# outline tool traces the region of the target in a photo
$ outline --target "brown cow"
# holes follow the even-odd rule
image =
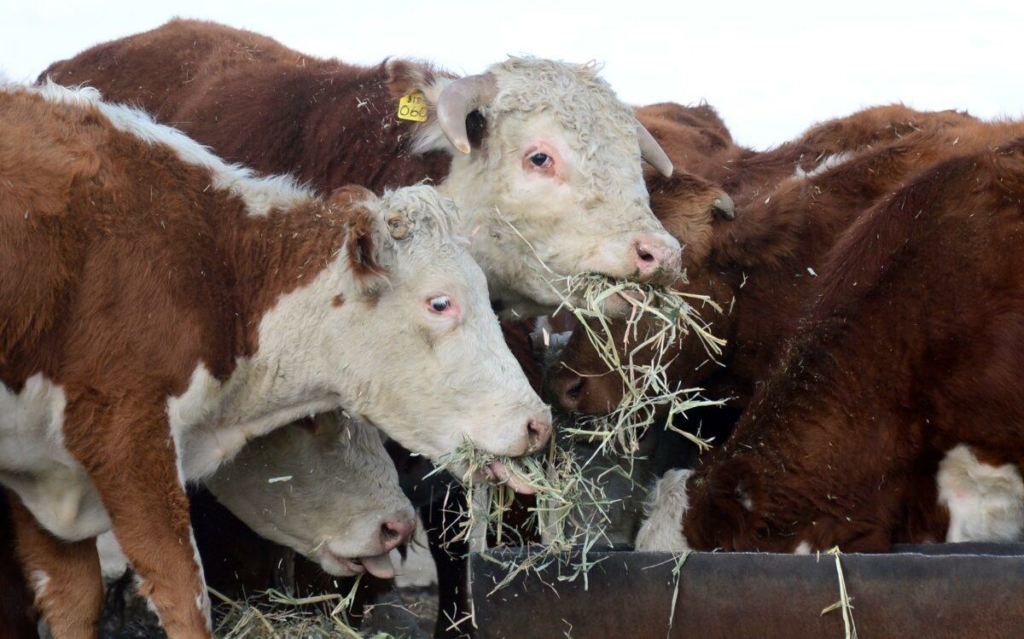
[[[695,471],[675,471],[660,484],[652,516],[638,537],[638,548],[678,551],[688,548],[801,552],[840,547],[846,551],[883,551],[904,534],[916,512],[931,512],[930,532],[946,525],[935,506],[935,489],[920,491],[920,475],[942,457],[953,486],[973,477],[989,487],[963,515],[975,518],[959,527],[987,529],[997,535],[1024,527],[1024,483],[1010,473],[987,479],[983,476],[1024,462],[1024,393],[1016,377],[1024,362],[1024,256],[1018,247],[1024,234],[1024,137],[1024,123],[967,128],[954,151],[878,201],[837,242],[820,274],[820,297],[751,402],[731,439]]]
[[[684,244],[683,261],[689,281],[684,290],[708,295],[727,311],[720,316],[705,308],[714,333],[728,342],[717,366],[711,363],[698,340],[682,339],[668,375],[683,386],[704,386],[712,397],[728,398],[735,409],[745,406],[759,381],[777,357],[781,341],[795,329],[795,321],[813,301],[814,281],[832,244],[858,215],[908,176],[958,144],[977,120],[961,114],[908,112],[904,107],[880,107],[816,127],[795,142],[758,156],[743,154],[723,178],[734,185],[755,184],[747,191],[732,192],[740,213],[731,223],[689,204],[689,196],[668,187],[669,179],[650,183],[652,208],[665,227]],[[624,395],[621,376],[610,373],[581,330],[575,333],[563,353],[562,362],[551,371],[549,384],[563,407],[575,411],[597,415],[613,409]],[[642,109],[639,114],[677,164],[685,153],[695,157],[686,127],[649,122]],[[615,344],[622,344],[623,323],[617,323]],[[862,150],[842,153],[840,143],[848,143]],[[903,122],[913,122],[911,134],[904,134]],[[817,157],[818,165],[807,164],[808,153]],[[869,123],[883,132],[871,135]],[[760,185],[777,181],[771,191]],[[875,142],[888,136],[896,141]],[[642,365],[645,359],[635,356],[634,361]]]
[[[540,447],[550,434],[550,416],[505,347],[486,294],[484,277],[462,241],[450,234],[458,213],[429,186],[410,187],[378,197],[356,186],[322,199],[287,178],[254,178],[249,170],[225,164],[194,141],[134,110],[102,103],[94,90],[73,91],[49,84],[38,89],[7,84],[0,93],[0,266],[0,286],[0,481],[11,490],[19,553],[45,617],[58,637],[93,636],[102,592],[93,537],[112,527],[171,636],[209,636],[208,602],[192,539],[184,482],[208,475],[252,439],[306,415],[343,407],[424,455],[441,455],[468,441],[496,454],[520,455]]]
[[[370,68],[314,58],[286,48],[270,38],[209,22],[174,20],[157,29],[93,47],[71,59],[56,63],[42,74],[62,84],[86,84],[100,89],[106,99],[141,106],[161,121],[178,127],[225,158],[268,173],[288,173],[325,191],[352,183],[376,190],[431,180],[464,211],[457,231],[471,239],[471,253],[485,271],[491,297],[508,315],[531,316],[554,310],[562,302],[566,276],[591,271],[615,277],[672,278],[678,273],[678,243],[661,228],[649,208],[641,173],[641,154],[667,176],[673,168],[659,147],[593,68],[528,58],[512,58],[489,68],[485,73],[456,80],[424,64],[394,59]],[[399,119],[400,97],[413,93],[427,105],[421,122]]]

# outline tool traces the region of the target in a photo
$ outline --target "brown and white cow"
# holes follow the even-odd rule
[[[678,273],[679,246],[651,214],[641,171],[641,154],[667,176],[673,167],[662,151],[594,68],[529,58],[510,58],[477,75],[456,79],[425,64],[395,59],[370,68],[306,56],[261,35],[209,22],[174,20],[155,30],[99,45],[47,69],[42,75],[62,84],[83,84],[99,88],[106,99],[141,106],[161,121],[178,127],[225,158],[270,173],[288,173],[325,191],[355,183],[376,191],[430,179],[466,213],[456,230],[471,240],[471,251],[486,273],[492,299],[509,315],[539,315],[560,305],[566,276],[593,271],[615,277],[672,278]],[[399,99],[416,91],[426,103],[425,122],[398,119]]]
[[[1016,471],[1024,457],[1024,394],[1016,376],[1024,362],[1024,284],[1020,243],[1024,231],[1024,136],[1024,124],[991,124],[967,130],[950,153],[893,190],[860,216],[837,242],[820,274],[820,295],[742,417],[733,436],[695,471],[675,471],[659,485],[652,516],[638,537],[638,548],[649,550],[721,549],[801,552],[840,547],[846,551],[885,551],[895,539],[942,534],[994,538],[1018,537],[1024,528],[1024,485]],[[922,473],[935,469],[927,485],[922,487]]]
[[[170,636],[207,636],[209,631],[208,602],[191,538],[184,482],[208,476],[252,439],[306,415],[343,407],[424,455],[442,455],[467,441],[495,454],[520,455],[541,446],[550,432],[550,416],[504,345],[489,303],[483,274],[452,230],[458,213],[429,186],[404,189],[378,197],[356,186],[322,199],[287,178],[255,178],[248,170],[225,164],[198,144],[136,110],[102,103],[94,90],[73,91],[51,84],[35,89],[7,84],[0,93],[0,269],[7,275],[0,283],[0,479],[13,493],[20,556],[56,636],[92,636],[102,595],[93,537],[112,527]],[[70,593],[64,586],[95,574],[93,589]]]

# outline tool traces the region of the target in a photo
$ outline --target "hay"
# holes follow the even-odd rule
[[[603,417],[579,419],[561,416],[547,450],[532,457],[506,458],[484,454],[467,444],[436,461],[436,472],[447,469],[464,482],[468,498],[454,508],[459,515],[448,532],[449,539],[470,542],[477,549],[481,536],[489,534],[499,545],[526,545],[518,533],[503,522],[513,500],[511,489],[501,486],[483,487],[474,481],[491,462],[501,461],[518,480],[536,492],[536,504],[530,511],[531,523],[541,531],[544,545],[529,545],[525,560],[507,559],[484,549],[479,556],[502,567],[505,576],[494,583],[489,595],[504,587],[519,575],[532,572],[542,580],[554,568],[555,581],[573,581],[582,578],[586,589],[589,571],[595,564],[590,558],[591,549],[601,543],[611,544],[606,530],[611,521],[609,510],[617,501],[606,496],[602,481],[610,472],[629,476],[641,438],[661,413],[666,415],[670,429],[673,417],[696,407],[721,404],[699,396],[700,389],[678,388],[668,377],[669,351],[680,339],[699,338],[711,360],[720,355],[724,341],[714,337],[694,306],[722,310],[707,297],[630,282],[613,281],[595,274],[568,278],[562,307],[575,315],[608,368],[621,376],[627,392],[615,412]],[[608,308],[616,303],[626,306],[627,326],[622,358],[610,330],[612,318]],[[650,365],[634,363],[642,352],[654,353]],[[682,433],[704,450],[710,445],[695,435]],[[624,462],[602,470],[597,460]],[[597,445],[583,455],[577,448],[584,443]],[[649,318],[649,330],[641,335],[640,324]]]
[[[850,597],[847,589],[845,579],[840,560],[840,551],[837,546],[827,552],[835,557],[836,567],[840,596],[839,601],[823,609],[820,614],[822,616],[837,609],[841,609],[843,618],[845,635],[843,639],[857,639],[857,632],[853,617],[853,608],[852,603],[853,597]]]
[[[234,601],[213,589],[208,589],[213,598],[219,602],[215,610],[220,618],[214,629],[214,636],[223,639],[332,639],[340,637],[362,639],[363,635],[349,625],[348,612],[353,602],[360,579],[357,579],[348,595],[334,594],[303,598],[296,598],[276,590],[271,590],[255,595],[244,601]],[[388,639],[390,635],[379,633],[371,639]]]
[[[708,297],[634,282],[615,281],[599,275],[585,274],[569,278],[562,306],[573,314],[593,347],[611,372],[620,376],[625,390],[622,400],[613,412],[605,416],[580,418],[578,425],[567,428],[566,433],[599,444],[594,454],[634,455],[641,439],[667,405],[666,426],[688,438],[702,450],[709,448],[709,443],[695,435],[672,426],[674,416],[702,406],[720,405],[723,400],[710,400],[701,396],[701,388],[681,388],[667,375],[672,359],[666,359],[674,344],[688,336],[699,339],[710,360],[717,360],[725,341],[711,334],[709,323],[701,318],[694,303],[720,314],[723,310]],[[607,308],[613,300],[626,308],[626,328],[622,345],[623,357],[611,331],[612,318]],[[653,355],[649,364],[639,364],[640,354]],[[650,327],[647,333],[641,335],[640,326]],[[683,273],[680,281],[687,283]]]

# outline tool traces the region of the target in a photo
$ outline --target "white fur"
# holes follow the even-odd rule
[[[792,177],[797,180],[812,179],[829,171],[847,162],[853,157],[853,153],[847,152],[841,152],[827,156],[817,165],[811,171],[804,171],[801,167],[797,167]]]
[[[30,576],[30,580],[33,592],[37,600],[41,599],[44,595],[50,580],[50,576],[43,570],[33,570]]]
[[[45,529],[64,539],[77,541],[94,536],[109,527],[109,519],[84,470],[65,448],[62,430],[66,399],[62,388],[53,384],[40,373],[27,379],[21,392],[16,394],[0,383],[0,482],[13,489],[27,508]]]
[[[120,577],[130,567],[130,563],[120,546],[113,532],[109,531],[101,534],[96,538],[96,542],[102,573],[105,580],[111,580]]]
[[[794,549],[793,554],[798,555],[806,555],[810,554],[812,550],[809,542],[803,541]]]
[[[939,504],[947,507],[950,514],[950,523],[946,542],[984,541],[1004,542],[1021,540],[1024,529],[1024,485],[1019,468],[1014,465],[993,466],[980,462],[967,444],[959,444],[948,452],[940,464],[937,479],[939,490]]]
[[[688,508],[688,500],[686,483],[693,471],[676,469],[668,471],[656,484],[645,508],[647,517],[641,526],[636,542],[636,551],[656,551],[676,553],[684,552],[690,550],[683,532],[682,520]]]

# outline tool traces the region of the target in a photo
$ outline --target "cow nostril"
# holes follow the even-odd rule
[[[646,262],[654,262],[655,258],[653,254],[640,245],[637,245],[636,250],[638,256],[641,261]]]
[[[550,434],[550,426],[535,418],[531,418],[527,424],[527,434],[529,442],[529,447],[531,453],[544,444]]]
[[[397,525],[392,522],[386,521],[381,524],[381,533],[384,540],[389,542],[398,540],[402,537],[402,532]]]

